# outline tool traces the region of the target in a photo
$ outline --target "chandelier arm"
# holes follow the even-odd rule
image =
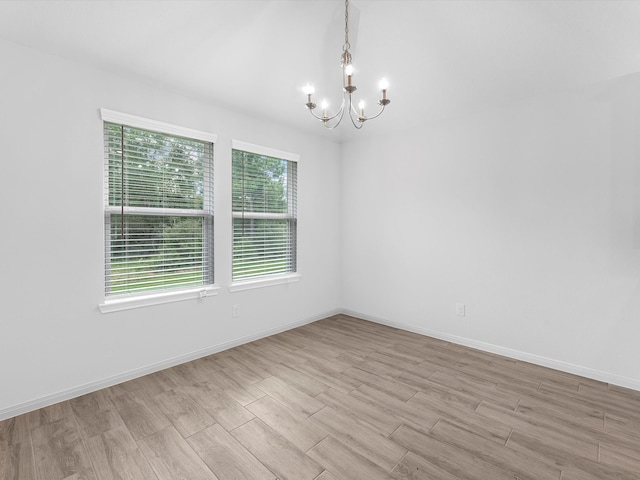
[[[355,105],[351,100],[351,95],[349,95],[350,101],[350,108],[353,113],[359,116],[359,114],[358,109],[357,111]]]
[[[328,122],[323,122],[325,127],[330,130],[332,130],[339,126],[344,116],[344,109],[341,109],[341,114],[337,122],[332,126],[329,125]]]
[[[343,118],[345,110],[345,101],[343,97],[341,107],[335,115],[324,117],[326,116],[320,116],[315,113],[310,108],[309,111],[313,117],[323,122],[324,127],[331,130],[337,127],[341,122]],[[334,125],[330,125],[330,122],[338,117],[338,121]]]
[[[353,117],[353,113],[357,113],[353,107],[351,95],[349,95],[349,117],[351,121],[351,122],[356,129],[361,129],[365,123],[358,120],[357,124]]]
[[[356,122],[353,118],[351,111],[350,110],[349,117],[351,121],[351,122],[356,129],[360,129],[364,126],[364,122],[359,122],[361,121]]]
[[[309,109],[309,111],[315,118],[320,120],[323,121],[330,121],[342,115],[344,111],[345,106],[345,102],[344,98],[343,98],[341,106],[337,113],[331,116],[326,116],[328,117],[318,115],[311,109]]]
[[[332,117],[332,119],[337,117],[339,116],[338,120],[334,125],[330,125],[329,120],[321,119],[323,122],[323,126],[328,129],[332,130],[339,126],[342,121],[344,114],[344,108],[342,107],[338,113]]]
[[[385,105],[381,105],[381,107],[378,112],[374,115],[369,117],[365,117],[364,116],[365,120],[369,120],[374,119],[378,117],[383,113],[385,109]]]
[[[344,97],[343,97],[340,109],[338,111],[335,115],[327,117],[327,121],[333,120],[334,119],[339,116],[342,116],[344,112],[345,104],[345,102]]]
[[[321,116],[319,116],[312,111],[314,110],[309,109],[309,111],[312,115],[314,117],[319,120],[321,120],[324,118]]]

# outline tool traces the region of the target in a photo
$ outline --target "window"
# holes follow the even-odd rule
[[[213,144],[215,136],[102,109],[104,125],[105,189],[105,299],[117,299],[123,296],[175,291],[189,287],[201,287],[213,284]]]
[[[282,152],[240,142],[233,141],[232,162],[233,253],[232,276],[234,282],[243,280],[297,272],[297,257],[296,253],[297,241],[297,155]]]

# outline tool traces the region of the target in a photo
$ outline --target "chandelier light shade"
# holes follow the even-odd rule
[[[387,98],[388,82],[384,77],[379,83],[379,88],[381,92],[381,97],[377,102],[379,106],[378,110],[374,115],[370,116],[365,115],[365,104],[364,100],[360,100],[356,109],[353,98],[353,93],[358,89],[354,83],[354,68],[352,62],[352,56],[350,52],[349,33],[349,0],[345,0],[345,40],[341,57],[342,78],[343,86],[342,102],[339,110],[334,115],[329,112],[329,104],[324,98],[320,104],[321,116],[314,111],[317,106],[313,101],[312,97],[316,90],[310,83],[303,87],[303,91],[307,98],[306,106],[310,113],[317,119],[321,121],[326,128],[333,129],[339,125],[347,112],[350,119],[354,127],[358,129],[362,128],[365,121],[376,118],[382,114],[385,108],[391,101]]]

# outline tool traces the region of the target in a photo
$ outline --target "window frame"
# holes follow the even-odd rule
[[[109,253],[109,243],[106,230],[103,234],[105,241],[103,252],[105,260],[103,264],[104,269],[103,274],[104,302],[98,305],[100,311],[104,313],[191,299],[200,299],[218,294],[219,288],[215,283],[215,274],[213,278],[214,283],[197,286],[144,292],[134,292],[129,294],[107,295],[106,290],[107,274],[108,268],[106,259]],[[102,122],[101,127],[104,136],[104,123],[110,123],[175,136],[211,143],[212,153],[214,153],[217,135],[211,133],[170,124],[150,119],[101,108],[100,113]],[[205,207],[200,211],[189,209],[179,209],[148,207],[124,207],[125,214],[133,215],[140,214],[144,215],[195,216],[202,216],[205,221],[209,220],[213,224],[214,213],[212,204],[209,208]],[[103,215],[117,214],[122,212],[122,206],[109,206],[109,183],[108,172],[104,168],[103,207]],[[211,268],[214,269],[213,252],[211,247]],[[213,225],[211,225],[211,241],[213,241]],[[103,163],[107,161],[102,153]],[[107,228],[106,222],[102,222],[105,228]],[[210,181],[211,189],[214,181]],[[213,174],[213,164],[210,170]]]
[[[233,261],[234,249],[233,245],[234,227],[233,223],[236,218],[241,218],[242,212],[234,212],[232,201],[231,214],[231,232],[232,236],[231,257],[232,257],[231,276],[232,282],[229,287],[229,292],[235,292],[275,285],[283,284],[287,284],[299,281],[301,277],[299,265],[298,231],[297,194],[297,187],[299,184],[299,177],[300,155],[272,148],[233,139],[231,152],[232,162],[233,164],[233,151],[235,150],[297,163],[296,174],[296,189],[295,196],[296,210],[294,215],[278,213],[270,214],[253,214],[256,218],[271,219],[281,219],[292,220],[295,224],[296,232],[295,241],[293,247],[295,258],[296,271],[281,273],[275,273],[235,280],[233,280]],[[233,184],[233,169],[232,167],[231,182]]]

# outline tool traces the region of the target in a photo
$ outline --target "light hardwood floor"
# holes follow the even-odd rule
[[[11,419],[0,422],[0,480],[244,480],[357,480],[362,479],[587,480],[640,479],[640,393],[345,316],[339,315]]]

